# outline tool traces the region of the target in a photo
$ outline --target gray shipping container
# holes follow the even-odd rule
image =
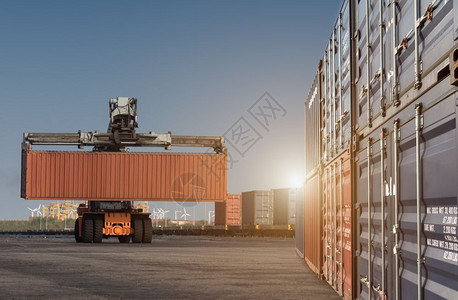
[[[380,291],[385,291],[389,299],[396,299],[396,294],[402,299],[409,299],[421,293],[425,299],[458,299],[458,268],[457,209],[458,179],[456,113],[458,96],[456,92],[443,97],[443,92],[451,89],[448,81],[443,81],[417,100],[422,106],[413,103],[394,118],[385,123],[381,129],[382,133],[377,131],[362,140],[357,158],[357,173],[358,181],[357,196],[359,211],[357,218],[357,265],[359,293],[362,299],[376,298],[380,292],[367,288],[367,282],[372,287],[379,287]],[[421,290],[416,289],[419,281]]]
[[[361,299],[458,299],[458,155],[457,138],[458,81],[458,0],[403,0],[395,1],[373,0],[345,0],[325,51],[321,65],[321,83],[312,83],[312,88],[322,85],[321,114],[315,125],[307,123],[312,120],[307,109],[310,93],[306,105],[306,174],[316,172],[314,160],[309,158],[307,152],[316,147],[314,126],[321,126],[321,169],[325,168],[350,146],[352,175],[353,223],[352,233],[354,249],[352,298]],[[330,284],[334,287],[342,283],[331,276]]]
[[[249,192],[242,192],[242,225],[273,225],[273,191],[251,191]]]
[[[350,47],[351,43],[350,12],[350,6],[348,1],[344,1],[340,14],[326,48],[322,61],[322,76],[321,80],[322,90],[322,108],[321,112],[322,142],[322,152],[320,156],[323,163],[327,164],[337,157],[347,149],[351,142],[351,120],[352,116],[351,105],[351,93],[352,89],[351,80],[351,54]],[[311,146],[307,144],[306,149]]]
[[[353,19],[354,33],[355,115],[355,131],[354,143],[356,195],[356,261],[355,296],[361,299],[375,299],[379,297],[391,299],[458,299],[458,241],[456,231],[457,227],[458,163],[456,120],[457,100],[457,87],[453,85],[456,67],[455,60],[458,18],[457,1],[401,1],[387,6],[385,1],[355,1]]]
[[[298,192],[296,188],[287,188],[283,189],[273,189],[273,201],[274,205],[273,224],[276,225],[294,225],[296,220],[296,203],[298,195]]]
[[[321,161],[321,126],[320,122],[321,116],[321,99],[322,95],[321,90],[321,60],[320,62],[312,86],[305,102],[305,132],[307,132],[305,139],[305,157],[306,177],[311,177],[317,173],[319,169]]]

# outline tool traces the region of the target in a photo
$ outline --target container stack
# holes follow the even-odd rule
[[[265,191],[258,191],[242,192],[242,221],[243,225],[273,225],[273,192],[269,190]]]
[[[303,212],[298,211],[297,219],[304,221],[302,245],[301,229],[296,228],[297,252],[303,251],[305,260],[312,270],[327,281],[342,297],[364,299],[456,298],[458,291],[455,275],[458,271],[457,206],[458,182],[457,173],[458,167],[456,107],[458,76],[458,10],[456,1],[407,1],[389,2],[381,0],[367,1],[348,1],[344,2],[305,102],[306,180],[304,192]]]
[[[293,228],[296,223],[296,203],[300,200],[301,194],[299,190],[295,188],[283,188],[270,190],[243,192],[242,195],[242,224],[246,226],[263,225],[275,226],[279,228]]]
[[[226,202],[215,202],[215,225],[242,226],[242,203],[241,194],[227,194]]]

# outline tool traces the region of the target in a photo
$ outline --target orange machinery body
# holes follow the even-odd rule
[[[83,219],[85,215],[89,215],[93,217],[99,217],[103,219],[103,236],[128,236],[133,234],[135,230],[132,226],[132,218],[145,219],[149,217],[149,213],[144,213],[140,211],[135,210],[130,212],[90,212],[88,206],[85,204],[80,204],[77,210],[78,216],[77,223],[78,221],[78,236],[82,237]]]
[[[132,216],[139,215],[149,216],[149,213],[133,212],[90,212],[86,204],[80,204],[77,210],[78,215],[79,229],[78,235],[81,236],[81,232],[83,216],[85,215],[102,216],[104,221],[103,228],[103,235],[109,236],[113,236],[130,235],[134,233],[134,229],[132,227]]]
[[[107,238],[111,236],[118,237],[121,243],[128,243],[131,239],[133,243],[150,243],[152,239],[152,223],[149,217],[149,213],[145,213],[137,209],[131,209],[124,211],[100,211],[94,212],[90,210],[88,205],[83,203],[78,206],[78,217],[75,223],[75,238],[77,242],[96,243],[100,243],[103,237]]]

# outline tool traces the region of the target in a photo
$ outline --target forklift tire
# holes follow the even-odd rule
[[[94,234],[93,229],[94,229],[93,222],[94,224],[92,217],[90,216],[85,216],[83,217],[82,236],[82,241],[85,243],[92,243],[93,241]]]
[[[141,219],[134,219],[133,221],[134,229],[134,233],[132,238],[132,242],[135,243],[141,243],[143,239],[143,220]]]
[[[142,242],[145,243],[151,243],[152,241],[152,222],[150,218],[145,218],[147,219],[143,219],[143,237]]]
[[[118,236],[118,239],[120,243],[128,243],[130,242],[130,238],[132,238],[128,235],[123,235],[125,236]]]
[[[100,217],[95,217],[93,220],[94,225],[93,240],[94,243],[101,243],[103,238],[103,219]]]
[[[78,217],[75,221],[74,229],[75,241],[79,243],[82,242],[82,237],[79,236],[79,219]]]

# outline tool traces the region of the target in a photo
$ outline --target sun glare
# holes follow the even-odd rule
[[[291,187],[296,188],[298,188],[302,186],[304,180],[301,176],[297,174],[293,174],[291,177],[290,183]]]

